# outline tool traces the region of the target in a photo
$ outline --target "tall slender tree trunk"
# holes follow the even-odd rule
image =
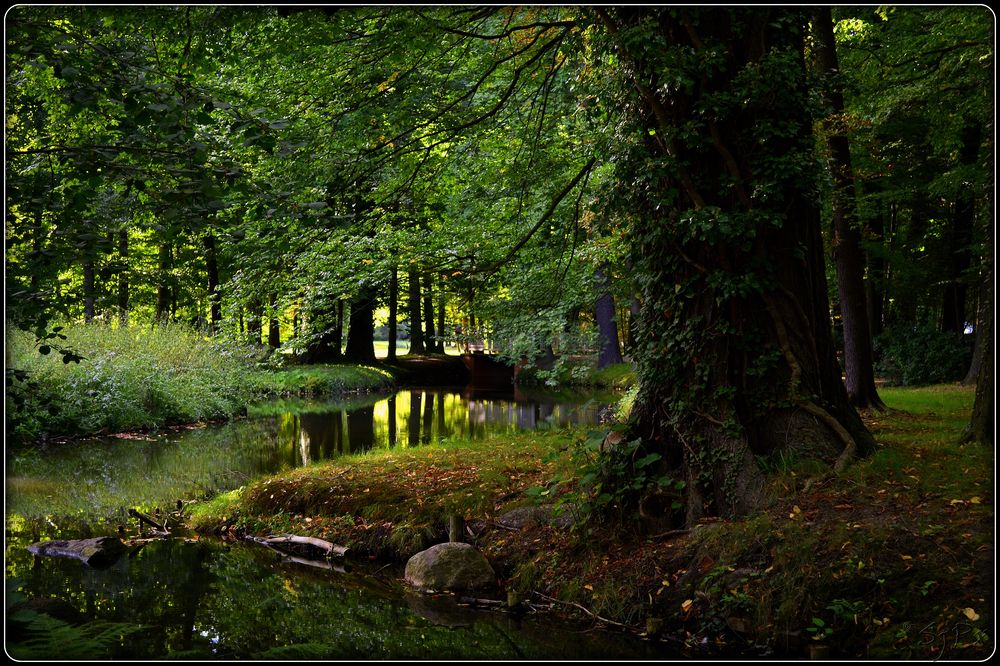
[[[213,234],[210,232],[205,235],[203,240],[205,251],[206,269],[209,301],[210,305],[210,316],[211,330],[213,334],[218,332],[221,324],[221,305],[218,291],[219,283],[219,276],[216,245],[216,240]]]
[[[272,293],[269,297],[269,306],[270,316],[268,322],[268,344],[271,348],[275,349],[279,348],[281,344],[280,335],[280,322],[277,310],[277,294]]]
[[[172,246],[168,243],[160,243],[158,251],[158,269],[159,273],[158,278],[155,317],[156,321],[162,321],[167,318],[171,302],[171,288],[172,278],[170,274],[172,266]]]
[[[597,325],[599,337],[598,344],[598,369],[602,369],[610,365],[622,363],[617,327],[615,320],[615,306],[612,293],[608,265],[595,269],[595,280],[597,295],[595,302],[595,318]]]
[[[118,275],[118,288],[117,301],[119,320],[123,326],[128,324],[129,318],[129,298],[130,294],[129,287],[129,233],[128,228],[124,228],[119,233],[119,240],[118,244],[119,258],[121,265]]]
[[[424,334],[424,342],[426,351],[431,353],[435,351],[436,342],[435,337],[433,298],[433,279],[428,273],[422,280],[424,286],[423,295],[425,333]]]
[[[866,293],[866,300],[871,338],[876,338],[884,329],[884,303],[887,279],[886,272],[886,261],[880,253],[869,252],[867,256],[868,274],[865,281]],[[883,213],[881,207],[869,226],[873,243],[881,244],[884,236],[884,222]]]
[[[947,245],[950,251],[949,270],[943,294],[941,328],[945,332],[964,333],[966,319],[967,279],[966,273],[971,263],[972,254],[971,249],[975,212],[975,201],[971,187],[962,184],[955,200],[951,228],[947,235]],[[959,159],[962,166],[971,166],[977,163],[983,129],[979,121],[969,121],[962,133],[962,145],[960,149]]]
[[[252,298],[247,305],[248,314],[247,327],[247,333],[249,341],[255,345],[261,344],[261,337],[263,326],[263,306],[258,298]]]
[[[398,268],[394,265],[391,270],[388,299],[389,316],[388,321],[388,340],[387,359],[390,363],[396,360],[397,328],[398,288]]]
[[[993,261],[989,259],[990,264],[983,290],[983,300],[987,305],[983,325],[983,356],[978,370],[975,399],[971,419],[962,437],[962,442],[977,442],[983,445],[992,445],[995,435],[995,383],[995,344],[993,327],[995,310],[993,277],[994,271]]]
[[[442,278],[439,285],[438,294],[437,323],[437,330],[439,337],[435,345],[435,352],[441,354],[445,354],[445,318],[446,296],[444,289],[444,279]]]
[[[343,355],[342,346],[343,348],[344,316],[345,303],[343,299],[338,299],[336,305],[336,323],[333,332],[332,342],[333,356],[334,360],[339,360]]]
[[[993,308],[989,296],[992,292],[991,275],[988,271],[981,282],[977,291],[977,303],[974,333],[975,337],[973,355],[968,372],[962,382],[963,386],[975,384],[978,380],[981,366],[984,361],[988,344],[987,335],[990,330],[990,319],[993,313]]]
[[[841,313],[843,324],[847,391],[850,401],[857,407],[884,410],[885,406],[878,395],[874,381],[874,361],[864,279],[865,262],[856,210],[856,198],[849,143],[843,128],[835,126],[845,109],[839,79],[840,74],[833,33],[833,21],[830,7],[815,7],[812,24],[816,65],[821,74],[829,78],[823,92],[832,112],[824,131],[829,152],[829,167],[833,181],[833,201],[834,253]]]
[[[91,323],[95,316],[95,295],[96,291],[95,272],[93,259],[89,258],[83,262],[83,283],[84,305],[84,322]]]
[[[412,267],[408,272],[408,307],[410,343],[409,354],[422,354],[426,351],[422,326],[419,273]]]

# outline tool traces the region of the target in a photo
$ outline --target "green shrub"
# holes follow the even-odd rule
[[[874,339],[874,349],[876,361],[876,372],[886,378],[889,382],[906,386],[952,382],[962,378],[971,361],[971,351],[961,335],[941,332],[928,325],[906,325],[890,328]]]
[[[32,334],[7,328],[7,366],[18,373],[7,372],[7,394],[12,406],[7,415],[8,435],[20,443],[41,437],[158,427],[162,425],[227,417],[241,410],[249,397],[246,378],[245,351],[232,345],[215,343],[183,325],[165,324],[149,329],[92,324],[64,328],[66,339],[62,344],[84,357],[79,363],[65,363],[59,353],[40,354]]]

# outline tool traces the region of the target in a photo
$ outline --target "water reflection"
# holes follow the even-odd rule
[[[100,518],[119,514],[124,506],[171,506],[179,499],[197,498],[242,486],[255,478],[347,454],[373,450],[424,446],[451,438],[477,438],[520,430],[597,423],[603,407],[615,400],[615,395],[534,393],[413,388],[388,396],[365,396],[347,402],[280,400],[256,406],[248,419],[223,425],[135,439],[94,439],[38,450],[7,452],[7,513],[28,516],[81,514]]]
[[[527,394],[521,391],[416,389],[403,390],[386,398],[363,399],[347,404],[306,401],[286,401],[281,403],[282,414],[272,417],[278,425],[278,449],[292,454],[286,462],[286,466],[300,466],[348,453],[356,453],[377,449],[421,446],[453,437],[479,439],[489,435],[541,428],[594,424],[614,396],[586,394],[563,394],[557,399],[546,394]]]
[[[393,579],[375,579],[358,568],[347,574],[280,562],[272,552],[252,544],[227,544],[207,539],[192,543],[179,539],[157,540],[120,558],[110,569],[94,570],[66,558],[33,558],[24,547],[31,539],[60,537],[45,524],[21,525],[7,528],[7,571],[9,599],[6,645],[13,657],[39,660],[196,658],[205,659],[483,659],[650,658],[668,656],[652,644],[600,632],[582,634],[539,620],[454,608],[454,602],[441,606],[428,596],[409,604]],[[33,612],[63,618],[62,640],[32,647],[26,642],[43,629]],[[80,622],[97,621],[121,623],[102,645],[81,640]]]

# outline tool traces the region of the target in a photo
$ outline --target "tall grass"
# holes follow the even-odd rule
[[[40,354],[31,334],[7,327],[6,348],[7,368],[27,371],[29,379],[8,385],[7,435],[20,442],[51,436],[158,427],[162,425],[227,417],[242,409],[249,398],[246,374],[248,354],[239,348],[214,342],[180,324],[161,324],[154,328],[113,327],[104,323],[66,327],[64,345],[85,357],[80,363],[63,363],[60,353]]]

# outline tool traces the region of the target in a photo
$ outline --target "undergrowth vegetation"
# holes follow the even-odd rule
[[[32,335],[8,325],[6,338],[7,400],[6,422],[8,438],[19,444],[51,437],[158,428],[169,424],[191,423],[227,418],[244,412],[252,401],[274,395],[311,395],[383,390],[393,386],[392,374],[374,367],[352,366],[270,367],[259,348],[208,337],[188,327],[165,322],[154,327],[125,327],[103,324],[76,325],[60,330],[59,347],[72,351],[78,362],[60,352],[53,343],[39,344]]]

